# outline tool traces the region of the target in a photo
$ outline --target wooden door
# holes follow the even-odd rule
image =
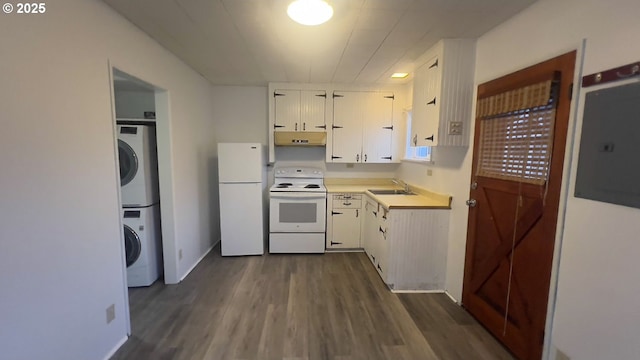
[[[363,121],[363,134],[362,157],[361,161],[367,163],[388,163],[392,161],[393,115],[393,111],[394,93],[369,92],[367,96],[366,101],[363,105],[366,112]]]
[[[366,101],[367,93],[363,92],[356,92],[336,91],[333,95],[333,99],[334,113],[332,129],[333,133],[332,154],[332,162],[339,163],[362,163],[363,119],[366,113]]]
[[[542,351],[559,202],[570,105],[570,100],[576,53],[572,52],[498,79],[479,85],[470,198],[475,200],[475,205],[470,203],[462,305],[520,359],[541,359]],[[509,108],[504,105],[524,93],[531,95],[534,91],[534,84],[549,83],[549,102],[537,107],[529,106],[487,118],[485,105],[492,102],[491,107]],[[519,158],[510,154],[511,149],[524,149],[524,156]],[[498,156],[492,159],[485,158],[487,151],[494,151]],[[502,133],[495,144],[490,138]],[[535,130],[537,126],[543,127],[548,126],[547,130]]]
[[[326,130],[325,121],[326,91],[322,90],[301,90],[300,95],[300,118],[298,126],[298,131],[312,131],[314,132]]]
[[[274,104],[275,109],[274,112],[275,116],[274,131],[297,131],[297,124],[300,119],[300,90],[290,90],[276,89],[273,95],[275,99]]]

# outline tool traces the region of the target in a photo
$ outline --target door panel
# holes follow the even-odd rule
[[[522,176],[510,178],[511,172],[500,178],[478,175],[479,149],[483,149],[480,124],[493,119],[481,118],[476,119],[472,183],[478,184],[470,190],[470,198],[476,200],[476,205],[470,208],[469,215],[462,304],[465,308],[520,359],[541,359],[542,353],[557,219],[570,105],[570,89],[573,78],[576,52],[572,52],[478,86],[478,100],[537,83],[544,77],[553,77],[550,106],[555,106],[555,121],[547,134],[541,135],[550,138],[547,179],[533,183],[525,176],[532,171],[539,173],[540,164],[525,156],[521,164],[504,154],[522,145],[522,137],[512,135],[521,128],[512,127],[502,139],[496,153],[522,169]],[[533,131],[524,146],[531,153],[540,147],[535,142],[541,138]],[[534,124],[534,117],[528,113],[520,118]],[[505,171],[512,171],[508,166],[504,166]],[[530,110],[533,115],[540,110]]]

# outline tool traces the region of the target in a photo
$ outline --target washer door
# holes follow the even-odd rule
[[[126,255],[126,264],[128,268],[137,261],[141,254],[141,247],[142,245],[139,237],[132,228],[124,224],[124,239]]]
[[[118,147],[120,170],[120,174],[121,186],[127,185],[135,177],[138,170],[138,158],[134,150],[125,142],[125,141],[118,139]]]

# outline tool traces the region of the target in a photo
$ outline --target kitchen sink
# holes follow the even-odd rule
[[[368,191],[375,195],[417,195],[411,191],[407,191],[399,189],[394,190],[392,189],[368,189]]]

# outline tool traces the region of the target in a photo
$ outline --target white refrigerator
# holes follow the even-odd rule
[[[221,256],[264,255],[266,232],[265,210],[266,180],[266,156],[262,144],[256,143],[218,143],[218,166],[220,210],[221,242]]]

